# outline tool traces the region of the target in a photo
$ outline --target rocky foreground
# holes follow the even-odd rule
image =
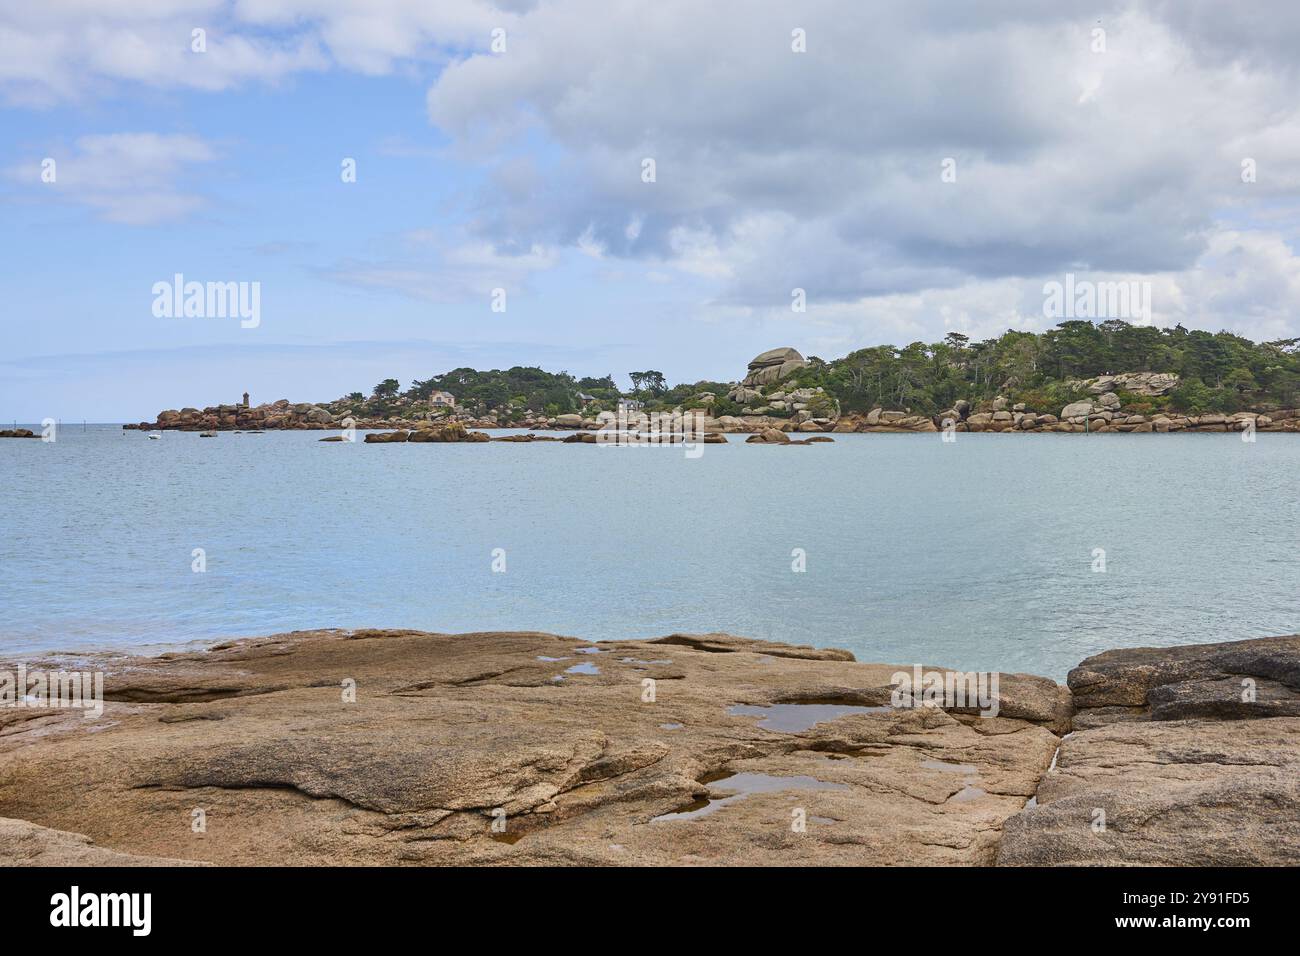
[[[593,644],[541,633],[434,634],[410,631],[313,631],[279,635],[153,658],[81,657],[75,667],[107,671],[104,714],[94,721],[70,710],[0,707],[0,865],[29,864],[844,864],[849,865],[1184,864],[1281,865],[1300,861],[1300,636],[1177,648],[1112,651],[1089,659],[1069,674],[1068,689],[1040,676],[1001,674],[998,715],[891,702],[894,675],[912,666],[858,663],[847,653],[712,634]],[[66,661],[27,662],[28,668],[74,666]]]

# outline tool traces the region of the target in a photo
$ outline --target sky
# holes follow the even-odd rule
[[[1218,2],[791,2],[787,0],[236,0],[0,0],[0,421],[151,421],[160,409],[238,401],[325,401],[393,377],[405,384],[461,366],[536,365],[581,376],[657,368],[672,382],[740,378],[753,355],[781,345],[830,359],[865,346],[1046,329],[1044,284],[1078,278],[1148,282],[1155,325],[1230,330],[1260,341],[1300,335],[1300,5],[1282,0],[1231,5]],[[215,314],[159,315],[155,284],[184,282],[257,284],[257,322]]]

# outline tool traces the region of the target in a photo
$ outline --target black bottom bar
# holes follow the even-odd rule
[[[1262,928],[1277,932],[1292,925],[1281,909],[1290,872],[1255,869],[687,869],[665,870],[413,869],[12,869],[0,874],[0,906],[9,940],[45,935],[175,943],[256,942],[280,938],[299,945],[316,941],[336,945],[355,939],[368,945],[391,934],[437,939],[447,929],[494,942],[513,934],[537,944],[575,933],[607,939],[683,941],[687,926],[703,922],[729,935],[768,943],[774,927],[845,931],[851,925],[880,939],[879,933],[902,932],[898,942],[991,942],[980,931],[1011,932],[1020,945],[1048,945],[1098,936],[1186,938],[1193,933],[1228,946],[1244,932]],[[103,898],[100,894],[148,894],[147,909],[144,896]],[[117,926],[70,925],[115,920]]]

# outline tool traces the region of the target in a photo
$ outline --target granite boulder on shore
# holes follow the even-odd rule
[[[1075,708],[1073,728],[1039,789],[1035,805],[1007,823],[997,862],[1024,865],[1296,865],[1300,860],[1300,637],[1292,636],[1215,644],[1115,650],[1085,660],[1067,676]]]
[[[104,714],[94,721],[73,710],[0,707],[0,819],[0,864],[54,862],[271,864],[561,864],[980,865],[1035,862],[1197,862],[1207,854],[1179,825],[1179,808],[1192,812],[1214,796],[1215,832],[1234,833],[1233,862],[1245,864],[1300,857],[1295,795],[1300,718],[1275,715],[1299,686],[1300,638],[1156,651],[1113,652],[1080,665],[1067,688],[1035,675],[1000,674],[997,715],[897,699],[893,684],[913,666],[858,663],[849,652],[711,634],[593,643],[533,632],[460,634],[365,630],[294,632],[154,658],[79,654],[76,667],[106,671]],[[1186,720],[1160,721],[1161,689],[1252,675],[1271,715],[1250,719],[1213,706]],[[1111,808],[1109,837],[1097,839],[1077,797]],[[1070,734],[1075,707],[1116,717]],[[1174,811],[1167,820],[1127,812],[1158,805]],[[28,667],[73,666],[54,658]]]

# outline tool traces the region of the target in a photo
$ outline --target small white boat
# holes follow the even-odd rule
[[[162,438],[162,435],[160,431],[155,431],[149,433],[147,437],[151,440],[157,440]]]

